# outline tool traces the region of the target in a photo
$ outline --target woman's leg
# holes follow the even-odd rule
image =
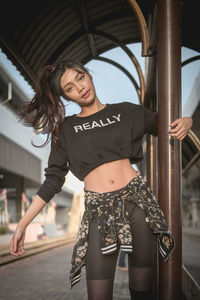
[[[133,236],[133,253],[128,255],[129,279],[129,288],[131,296],[131,299],[137,300],[138,299],[146,299],[150,300],[153,299],[153,271],[154,261],[156,246],[156,239],[151,230],[148,223],[145,221],[146,215],[143,209],[134,204],[128,203],[129,207],[129,214],[131,217],[131,228]]]
[[[88,295],[88,300],[113,300],[113,286],[115,271],[118,255],[119,250],[112,254],[107,255],[103,255],[101,252],[98,233],[97,222],[91,220],[89,230],[89,241],[88,248],[86,256],[86,275]]]

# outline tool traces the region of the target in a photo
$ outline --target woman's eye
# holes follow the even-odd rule
[[[84,78],[84,75],[83,75],[78,79],[81,80]]]
[[[66,91],[69,92],[72,90],[72,87],[71,87]]]

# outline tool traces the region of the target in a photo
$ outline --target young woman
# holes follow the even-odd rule
[[[154,257],[157,241],[161,256],[165,262],[175,247],[174,240],[155,195],[139,173],[131,165],[143,160],[142,137],[147,133],[157,136],[157,112],[153,112],[145,107],[128,102],[112,104],[104,104],[98,99],[90,72],[80,63],[72,59],[60,63],[55,66],[46,66],[39,73],[36,86],[36,93],[32,101],[26,107],[21,117],[29,116],[26,123],[37,128],[47,126],[47,142],[51,133],[52,139],[48,165],[45,171],[46,179],[38,190],[30,207],[18,224],[10,243],[10,253],[16,257],[24,254],[24,241],[26,228],[29,224],[46,204],[56,193],[60,192],[65,180],[65,177],[69,170],[78,178],[84,182],[85,209],[73,251],[70,269],[70,277],[71,287],[80,281],[82,266],[86,265],[86,272],[88,296],[88,300],[112,300],[114,274],[119,250],[120,249],[128,254],[129,284],[131,299],[153,299],[153,271]],[[169,134],[176,139],[182,140],[187,134],[192,125],[192,118],[179,118],[169,125],[175,129],[169,130]],[[78,103],[81,109],[80,113],[65,117],[65,108],[60,98],[61,96],[66,100]]]

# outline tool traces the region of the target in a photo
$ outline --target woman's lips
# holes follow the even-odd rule
[[[83,98],[87,98],[90,94],[90,89],[87,93],[82,96]]]

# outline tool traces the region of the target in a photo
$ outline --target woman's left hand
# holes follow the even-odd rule
[[[177,119],[170,124],[169,125],[170,127],[174,127],[173,129],[169,129],[169,131],[168,131],[171,136],[172,137],[179,140],[183,140],[188,133],[193,124],[192,118],[190,117],[184,117]]]

